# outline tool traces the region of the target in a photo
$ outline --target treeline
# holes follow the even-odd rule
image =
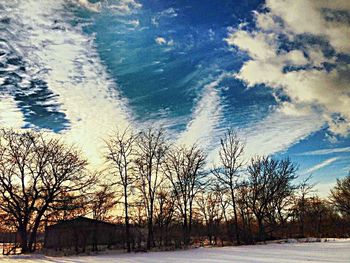
[[[244,160],[244,145],[233,130],[228,130],[220,142],[220,149],[215,164],[208,163],[206,154],[199,145],[181,146],[171,143],[163,129],[146,129],[136,133],[128,129],[117,132],[106,140],[105,158],[106,164],[103,171],[95,172],[89,171],[87,162],[75,147],[64,143],[61,139],[32,131],[20,132],[4,129],[0,130],[0,218],[2,231],[15,231],[19,234],[22,253],[35,252],[38,233],[43,232],[46,226],[61,220],[87,215],[95,219],[123,223],[125,227],[125,238],[124,247],[129,252],[144,246],[147,251],[155,247],[164,248],[179,248],[201,243],[215,245],[238,244],[249,244],[270,239],[313,236],[320,237],[348,237],[350,233],[350,175],[338,181],[327,199],[322,199],[316,195],[309,177],[298,178],[298,166],[289,159],[278,159],[268,156],[255,156],[248,161]]]

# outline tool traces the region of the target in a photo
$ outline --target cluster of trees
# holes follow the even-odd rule
[[[89,215],[95,219],[123,223],[125,227],[125,248],[129,252],[135,249],[136,229],[146,230],[143,241],[140,230],[139,247],[144,241],[147,249],[155,247],[185,247],[197,242],[207,242],[211,244],[244,244],[274,238],[313,236],[337,236],[350,234],[350,176],[338,181],[328,200],[324,200],[315,195],[309,177],[303,180],[297,180],[297,165],[289,159],[277,159],[267,156],[255,156],[248,163],[244,159],[244,145],[233,131],[229,129],[220,142],[218,160],[215,165],[208,164],[206,154],[198,145],[180,146],[171,143],[164,130],[160,129],[146,129],[136,133],[128,129],[117,132],[107,140],[105,153],[106,169],[98,173],[89,171],[86,161],[75,147],[67,145],[57,138],[48,137],[41,133],[30,131],[20,133],[13,130],[1,129],[0,134],[0,224],[19,233],[22,253],[35,251],[36,247],[37,233],[44,230],[46,226],[59,220],[73,218],[79,215]]]
[[[63,203],[68,203],[73,205],[75,199],[84,194],[84,191],[92,184],[93,178],[85,170],[87,162],[80,157],[81,154],[73,147],[69,147],[62,143],[59,139],[47,138],[42,134],[33,132],[17,133],[12,130],[6,130],[2,129],[0,133],[0,205],[2,226],[5,224],[11,227],[15,227],[20,237],[22,253],[35,250],[36,237],[38,230],[41,225],[43,218],[53,211],[57,211],[62,207],[66,208],[68,206],[62,206]]]

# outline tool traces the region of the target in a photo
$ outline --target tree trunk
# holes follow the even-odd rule
[[[148,218],[148,231],[147,246],[147,250],[150,250],[153,245],[154,241],[153,232],[153,209],[151,209],[151,212],[149,217]]]
[[[165,228],[165,242],[164,240],[165,246],[169,246],[169,225],[170,224],[166,223]]]
[[[39,212],[35,220],[33,228],[30,235],[29,243],[28,247],[30,252],[34,252],[36,249],[36,242],[37,232],[40,225],[41,219],[47,208],[47,205],[45,205]]]
[[[300,223],[300,236],[303,237],[305,236],[304,231],[304,220],[305,219],[301,218]]]
[[[322,237],[321,230],[322,216],[320,213],[318,220],[318,228],[317,226],[318,237]]]
[[[127,194],[127,190],[125,186],[124,189],[124,196],[125,214],[125,232],[126,236],[127,252],[129,253],[131,252],[130,235],[129,217],[128,216],[128,205]]]
[[[259,227],[258,240],[261,241],[265,241],[265,231],[263,221],[264,220],[260,217],[257,218],[258,222],[258,229]]]
[[[186,216],[184,219],[183,226],[183,241],[185,248],[188,244],[188,225]]]
[[[305,212],[304,208],[305,210],[305,204],[304,197],[302,197],[301,202],[301,206],[302,206],[300,210],[301,210],[300,213],[300,233],[301,237],[304,237],[305,235],[304,218]]]
[[[191,238],[192,224],[192,200],[190,203],[189,219],[188,229],[187,238],[187,244],[188,246],[191,242]]]
[[[238,219],[236,206],[235,199],[234,190],[232,186],[231,187],[231,194],[232,202],[234,213],[234,219],[235,229],[235,233],[237,244],[240,244],[239,227],[238,224]]]
[[[211,230],[209,222],[207,222],[207,234],[210,246],[211,244],[212,246],[212,237]]]
[[[21,253],[24,254],[29,252],[28,241],[28,237],[27,232],[25,227],[20,227],[18,230],[18,234],[20,235],[20,239]]]

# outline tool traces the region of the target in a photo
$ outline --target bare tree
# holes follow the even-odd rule
[[[45,224],[46,226],[50,224],[55,223],[61,220],[68,220],[76,218],[78,216],[85,216],[90,212],[88,208],[88,204],[89,200],[88,196],[92,195],[90,192],[83,195],[77,195],[74,193],[67,192],[62,191],[59,196],[49,207],[50,208],[45,214]]]
[[[89,196],[87,204],[89,207],[89,212],[90,210],[93,218],[93,219],[98,220],[107,220],[111,211],[115,207],[119,200],[117,199],[115,195],[115,191],[113,191],[111,185],[109,184],[103,184],[105,185],[101,185]]]
[[[170,182],[176,199],[176,205],[182,217],[184,245],[188,245],[190,242],[190,237],[192,224],[193,204],[195,198],[197,194],[202,188],[205,182],[204,181],[205,174],[203,170],[205,163],[206,155],[196,146],[194,145],[190,147],[183,146],[181,147],[172,147],[172,149],[168,151],[167,160],[164,164],[164,173],[166,177]]]
[[[220,148],[219,152],[220,162],[219,166],[212,169],[212,172],[217,179],[224,188],[228,189],[231,198],[231,202],[234,214],[234,221],[236,240],[238,244],[240,243],[239,228],[237,206],[236,202],[235,191],[237,186],[240,173],[244,163],[243,161],[244,145],[239,139],[236,133],[231,129],[229,129],[224,136],[220,141]]]
[[[135,169],[134,160],[136,157],[136,144],[137,136],[131,131],[127,127],[123,132],[117,131],[106,143],[108,151],[107,150],[106,158],[114,175],[118,178],[116,184],[122,187],[123,191],[122,195],[124,200],[124,211],[125,231],[127,247],[127,251],[131,252],[130,232],[129,215],[128,211],[129,207],[129,202],[128,198],[131,187],[135,181],[135,177],[134,175]]]
[[[300,236],[303,237],[305,236],[305,223],[306,213],[307,208],[306,208],[308,200],[308,195],[314,191],[313,189],[315,185],[310,183],[310,181],[312,177],[312,175],[308,175],[305,179],[301,180],[303,181],[299,184],[298,195],[296,199],[296,204],[294,210],[296,211],[294,212],[297,217],[299,222],[299,226]]]
[[[222,188],[221,184],[214,180],[212,180],[213,185],[212,187],[212,191],[214,191],[219,203],[221,215],[220,217],[225,221],[225,228],[226,240],[231,240],[230,222],[229,215],[228,215],[231,209],[230,208],[231,204],[230,203],[230,194],[227,188]],[[223,245],[223,241],[224,237],[221,237],[222,243]]]
[[[165,137],[164,129],[160,128],[155,130],[150,128],[149,129],[142,131],[137,138],[137,148],[136,159],[135,161],[138,173],[137,184],[142,195],[147,214],[147,225],[148,229],[147,248],[148,249],[155,245],[154,240],[153,222],[154,216],[154,206],[156,194],[164,179],[161,173],[161,167],[165,160],[165,156],[169,146]]]
[[[295,196],[295,191],[297,187],[292,185],[288,186],[279,187],[281,188],[276,192],[275,196],[268,205],[267,207],[266,220],[270,227],[270,232],[275,232],[280,231],[279,235],[287,237],[287,222],[293,215],[293,207]]]
[[[1,198],[0,209],[7,213],[15,219],[15,224],[21,239],[21,245],[22,253],[35,251],[36,235],[44,214],[50,209],[50,205],[55,203],[65,193],[73,195],[78,195],[92,184],[93,180],[84,172],[87,162],[80,157],[80,152],[73,147],[67,146],[58,139],[46,137],[42,134],[29,131],[22,133],[18,133],[12,130],[0,130],[0,192]]]
[[[314,230],[314,234],[315,234],[319,237],[323,236],[322,235],[322,231],[324,219],[327,218],[328,215],[327,215],[329,211],[327,202],[326,202],[322,199],[316,195],[309,198],[308,201],[307,207],[308,215],[309,220],[311,220],[311,224],[310,224]]]
[[[147,226],[147,214],[142,194],[138,195],[140,196],[136,196],[135,201],[133,201],[130,205],[129,213],[130,213],[129,219],[132,220],[134,227],[133,236],[132,234],[133,240],[133,248],[135,248],[139,251],[143,251],[146,250],[142,247],[142,243],[147,240],[145,235],[144,230]]]
[[[214,190],[207,191],[201,191],[196,199],[196,202],[199,208],[199,214],[203,217],[204,221],[207,231],[207,235],[209,240],[209,244],[212,245],[213,241],[213,237],[216,234],[218,225],[220,225],[222,218],[220,203],[220,197],[221,199],[220,193]]]
[[[175,208],[175,199],[173,194],[168,187],[161,187],[157,193],[156,196],[156,205],[155,222],[157,225],[159,229],[159,245],[160,247],[164,245],[167,246],[168,244],[168,235],[169,227],[173,219]]]
[[[337,182],[333,189],[331,190],[331,194],[330,198],[332,202],[336,208],[342,215],[346,217],[350,217],[350,174],[342,179],[337,179]]]
[[[271,210],[274,200],[282,199],[282,201],[293,193],[295,187],[292,183],[296,176],[297,167],[288,159],[280,160],[276,160],[272,158],[263,156],[264,157],[259,157],[252,158],[251,162],[248,168],[249,200],[249,206],[256,217],[259,229],[259,233],[258,240],[265,240],[265,226],[264,222],[271,214],[276,212],[275,210]]]
[[[251,224],[252,226],[253,217],[251,209],[249,205],[249,191],[250,193],[249,185],[246,181],[242,181],[239,185],[237,189],[237,196],[236,194],[237,202],[237,206],[238,212],[242,221],[242,238],[245,243],[252,243],[252,231]]]

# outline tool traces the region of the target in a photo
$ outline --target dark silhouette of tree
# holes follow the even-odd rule
[[[328,204],[323,200],[317,196],[313,196],[308,199],[307,209],[308,217],[310,221],[310,224],[311,228],[314,228],[313,231],[318,237],[322,237],[322,229],[324,221],[324,220],[328,215],[329,210],[328,208]]]
[[[218,230],[217,230],[221,222],[223,217],[220,205],[221,197],[220,193],[217,191],[209,189],[209,191],[201,191],[196,198],[196,202],[198,206],[198,211],[203,219],[205,227],[206,225],[207,235],[209,240],[209,244],[212,245],[213,243],[213,237],[217,235]]]
[[[244,164],[243,159],[244,148],[244,144],[240,141],[236,133],[231,129],[229,129],[224,136],[220,141],[220,148],[219,152],[220,162],[217,167],[212,168],[212,172],[222,186],[222,188],[228,189],[231,198],[230,202],[232,206],[234,215],[234,221],[236,240],[238,244],[240,243],[239,228],[237,207],[235,193],[238,183],[239,176]]]
[[[142,131],[137,138],[137,150],[135,162],[138,174],[137,181],[137,186],[141,193],[147,214],[147,226],[148,230],[147,249],[149,249],[153,246],[155,246],[154,239],[153,223],[154,215],[154,207],[156,194],[164,179],[161,173],[161,168],[165,160],[165,156],[169,147],[165,136],[164,129],[153,129],[149,128],[149,129]]]
[[[309,176],[302,180],[302,181],[299,185],[298,190],[298,194],[296,198],[296,204],[294,208],[294,213],[297,218],[299,222],[299,226],[300,236],[303,237],[305,236],[305,222],[307,211],[307,209],[308,195],[313,192],[314,184],[311,184],[310,181],[313,175],[309,175]]]
[[[69,195],[81,195],[94,181],[85,170],[87,162],[80,157],[80,152],[73,147],[66,145],[58,139],[46,136],[43,134],[30,131],[20,133],[13,130],[8,130],[2,129],[0,132],[0,192],[1,198],[0,209],[10,215],[15,221],[15,226],[20,236],[22,253],[35,251],[36,236],[44,215],[55,202],[59,202],[63,192]]]
[[[221,240],[223,244],[223,240],[226,239],[231,240],[230,235],[230,221],[229,216],[230,204],[229,200],[230,200],[228,191],[226,188],[222,188],[221,184],[214,180],[211,180],[212,186],[212,191],[214,191],[218,201],[220,207],[221,217],[221,221],[224,220],[224,229],[220,231],[222,234]]]
[[[237,191],[237,207],[242,223],[242,238],[244,242],[249,244],[253,242],[252,229],[253,215],[251,207],[250,209],[249,198],[249,192],[250,194],[249,184],[245,181],[244,181],[239,184]]]
[[[87,201],[88,211],[92,213],[92,218],[96,220],[106,220],[110,219],[110,215],[109,214],[119,201],[116,197],[115,191],[113,190],[111,185],[109,184],[103,184],[99,186],[94,191],[94,192],[90,194]]]
[[[331,201],[338,211],[344,216],[350,218],[350,175],[347,176],[341,179],[337,179],[336,185],[334,187],[331,191],[331,195],[330,197]]]
[[[68,220],[73,219],[79,216],[84,216],[91,212],[88,208],[89,197],[92,193],[89,192],[83,195],[77,195],[74,193],[67,193],[63,191],[59,195],[59,197],[48,207],[50,208],[45,215],[45,225],[52,224],[57,222],[61,220]]]
[[[106,142],[107,150],[106,159],[112,172],[117,179],[116,184],[122,187],[122,193],[124,204],[124,212],[125,232],[127,248],[127,252],[131,252],[130,228],[129,219],[129,198],[130,189],[135,181],[135,175],[134,177],[135,169],[134,160],[136,157],[136,144],[137,136],[127,128],[122,132],[118,131]]]
[[[193,215],[193,204],[196,196],[203,186],[205,182],[204,181],[205,174],[203,171],[206,155],[197,146],[193,145],[189,147],[184,146],[180,147],[172,147],[166,155],[167,159],[164,165],[164,173],[166,177],[170,182],[172,187],[176,201],[175,204],[182,218],[183,232],[183,241],[185,246],[189,245],[190,239]]]
[[[252,158],[247,170],[248,172],[248,178],[249,196],[248,194],[249,205],[257,220],[259,230],[258,239],[261,240],[265,240],[266,236],[265,227],[265,221],[278,211],[282,207],[274,207],[276,200],[282,204],[283,204],[284,200],[292,195],[295,189],[293,182],[296,177],[297,166],[288,159],[281,160],[277,160],[270,157],[258,157]]]
[[[156,195],[156,205],[155,220],[155,224],[157,224],[159,231],[159,246],[162,247],[163,245],[168,246],[169,240],[168,241],[169,231],[169,227],[173,220],[174,215],[175,211],[175,200],[174,196],[169,187],[161,187]]]

